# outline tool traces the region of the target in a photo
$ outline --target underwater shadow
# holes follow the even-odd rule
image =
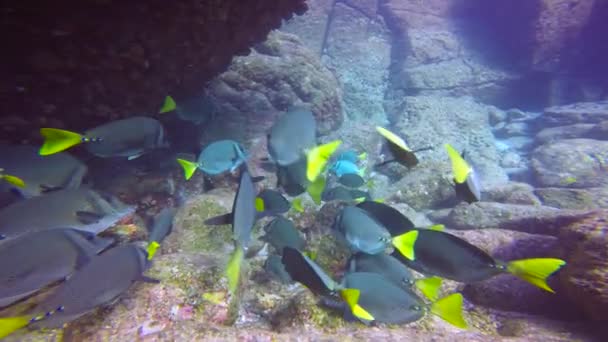
[[[608,1],[596,1],[592,8],[591,13],[586,25],[581,31],[576,41],[571,45],[563,48],[560,54],[563,58],[562,63],[566,69],[578,75],[589,78],[608,87],[608,80],[606,76],[608,73],[608,35],[605,33],[608,32]]]
[[[462,31],[461,36],[464,47],[473,51],[478,51],[480,56],[486,59],[486,63],[515,67],[528,64],[532,59],[534,44],[535,25],[540,14],[541,8],[541,2],[537,0],[517,0],[503,1],[468,0],[464,1],[454,1],[450,11],[450,16],[454,22]]]

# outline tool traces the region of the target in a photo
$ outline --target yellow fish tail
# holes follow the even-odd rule
[[[306,152],[307,162],[307,178],[310,182],[314,182],[317,178],[322,172],[331,157],[342,143],[342,140],[337,140],[315,147],[309,151]]]
[[[29,324],[31,317],[29,316],[19,316],[15,317],[0,318],[0,339],[1,339],[26,326]]]
[[[419,279],[415,281],[415,285],[424,295],[424,296],[433,301],[437,300],[442,283],[442,279],[438,277],[431,277]]]
[[[3,174],[5,175],[0,175],[0,179],[4,179],[7,182],[13,185],[21,188],[25,187],[25,183],[21,178],[11,175]]]
[[[358,304],[358,302],[360,295],[360,291],[357,289],[347,289],[340,290],[340,294],[342,298],[347,304],[350,308],[353,315],[358,318],[362,320],[369,321],[373,321],[374,317],[368,312]]]
[[[554,258],[534,258],[530,259],[525,259],[512,261],[508,263],[507,268],[508,272],[540,288],[550,292],[555,293],[555,291],[549,287],[546,281],[547,278],[567,263],[563,260]]]
[[[430,307],[430,312],[435,315],[441,318],[447,322],[459,328],[466,329],[468,326],[462,315],[462,310],[463,298],[460,293],[455,293],[445,297],[433,303]]]
[[[412,151],[407,145],[404,140],[392,132],[382,127],[378,126],[376,126],[376,131],[386,139],[397,146],[406,151],[410,152]]]
[[[65,150],[73,146],[77,145],[81,143],[85,140],[84,136],[78,133],[73,132],[65,130],[52,128],[41,128],[40,131],[41,135],[43,136],[45,141],[39,151],[39,155],[43,155],[42,156],[54,154]]]
[[[229,291],[232,295],[235,293],[238,287],[240,275],[241,265],[243,261],[244,257],[244,253],[243,248],[238,245],[231,256],[226,268],[226,275],[228,282]]]
[[[160,245],[157,241],[151,241],[148,245],[146,250],[147,250],[148,257],[147,258],[148,260],[152,260]]]
[[[302,202],[302,197],[298,197],[294,199],[293,198],[292,205],[293,209],[297,212],[301,212],[300,213],[304,212],[304,208]]]
[[[468,163],[464,159],[456,149],[449,144],[445,144],[445,147],[451,161],[453,173],[454,175],[454,179],[456,183],[461,184],[465,182],[468,176],[472,169]]]
[[[178,158],[177,160],[178,162],[182,167],[184,171],[184,175],[187,181],[191,178],[198,167],[198,164],[187,160]]]
[[[159,111],[159,114],[161,114],[173,111],[176,109],[176,103],[172,97],[170,96],[166,96],[162,106]]]
[[[322,177],[319,177],[307,187],[307,193],[309,194],[313,201],[316,205],[320,205],[321,203],[321,197],[324,190],[325,189],[326,181],[325,177],[320,176]]]
[[[410,260],[415,260],[415,253],[414,249],[415,243],[418,237],[418,231],[413,230],[393,238],[392,241],[393,246],[405,257]]]

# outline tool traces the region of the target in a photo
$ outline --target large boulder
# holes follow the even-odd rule
[[[575,189],[571,188],[538,188],[534,190],[534,192],[542,202],[545,205],[558,208],[567,209],[578,209],[583,210],[603,208],[608,208],[608,187],[600,187],[598,188]]]
[[[542,120],[548,125],[555,126],[582,123],[598,123],[605,120],[608,120],[608,101],[601,101],[599,102],[582,102],[565,105],[551,107],[544,109]]]
[[[409,96],[403,99],[404,103],[398,112],[394,112],[395,132],[402,136],[412,149],[418,149],[426,147],[434,147],[430,150],[418,153],[422,165],[427,160],[449,160],[443,145],[449,143],[461,152],[466,151],[466,156],[476,170],[483,187],[506,182],[507,177],[503,169],[499,166],[500,157],[496,148],[494,138],[488,124],[488,113],[493,107],[481,104],[470,97]]]
[[[472,204],[463,203],[455,207],[445,219],[441,222],[454,229],[478,229],[497,228],[513,230],[536,234],[557,235],[562,227],[566,224],[578,221],[588,215],[589,211],[571,210],[561,210],[556,208],[538,205],[527,205],[509,204],[490,202],[477,202]]]
[[[215,79],[209,86],[209,95],[215,98],[220,107],[218,110],[226,115],[226,119],[213,121],[203,131],[203,139],[211,140],[227,136],[247,142],[265,135],[274,121],[292,106],[306,106],[311,109],[317,120],[317,130],[319,134],[325,134],[339,127],[343,119],[340,90],[336,79],[330,71],[321,64],[319,58],[293,35],[276,31],[271,33],[266,41],[256,46],[250,55],[235,58],[227,71]]]
[[[559,187],[580,188],[595,187],[608,185],[608,179],[606,176],[606,172],[608,156],[608,141],[602,141],[591,139],[569,139],[557,141],[540,146],[533,151],[531,164],[537,182],[540,186],[547,187]]]
[[[603,210],[597,212],[585,220],[571,224],[561,230],[559,237],[568,265],[560,274],[560,279],[563,287],[574,303],[578,304],[590,318],[600,321],[608,321],[608,230],[607,226],[608,218],[608,211]]]

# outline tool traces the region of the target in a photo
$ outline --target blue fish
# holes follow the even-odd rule
[[[233,172],[239,168],[247,159],[247,155],[244,149],[238,142],[231,140],[218,140],[205,147],[199,156],[196,162],[178,158],[177,160],[184,170],[185,178],[190,179],[196,170],[199,169],[206,174],[211,176],[220,174],[228,171]]]
[[[331,170],[335,173],[337,177],[340,177],[345,174],[349,174],[352,173],[357,174],[361,174],[362,170],[354,163],[350,161],[344,160],[338,160],[331,166]]]

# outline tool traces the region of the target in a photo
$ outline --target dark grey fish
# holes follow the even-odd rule
[[[284,247],[290,247],[302,251],[304,247],[305,243],[298,230],[295,226],[292,221],[281,216],[278,216],[264,227],[265,235],[261,237],[261,240],[265,241],[272,245],[279,254],[281,254]]]
[[[173,220],[177,209],[168,207],[161,210],[153,219],[151,227],[149,231],[149,242],[156,242],[159,244],[171,233],[173,225]]]
[[[258,195],[256,201],[256,206],[259,213],[258,217],[271,216],[286,213],[291,207],[290,202],[279,192],[275,190],[267,189],[263,189]]]
[[[363,210],[354,206],[346,206],[340,213],[336,219],[334,226],[337,231],[341,233],[350,249],[355,253],[360,252],[368,254],[375,254],[384,253],[391,244],[391,236],[389,232],[384,226],[369,215]]]
[[[8,305],[35,292],[52,283],[64,279],[77,269],[88,263],[90,259],[113,243],[113,239],[105,239],[71,229],[55,229],[43,231],[27,233],[0,245],[0,307]]]
[[[330,277],[325,272],[321,267],[298,250],[288,247],[284,247],[282,255],[282,262],[287,272],[293,280],[300,283],[305,286],[314,293],[320,295],[331,295],[338,288],[338,284]]]
[[[213,120],[217,113],[218,109],[213,100],[210,96],[202,95],[204,96],[197,96],[186,99],[181,99],[176,106],[176,111],[179,118],[185,121],[191,122],[197,125],[205,124]]]
[[[65,188],[71,189],[79,187],[87,171],[87,166],[74,157],[67,153],[59,153],[47,156],[39,156],[37,147],[26,145],[17,145],[13,146],[5,145],[0,145],[0,166],[4,169],[4,173],[16,175],[25,182],[25,187],[18,187],[6,182],[0,182],[0,191],[15,191],[25,198],[37,196],[49,191]]]
[[[414,224],[406,217],[397,210],[386,204],[373,201],[365,201],[358,204],[357,206],[365,211],[379,222],[390,232],[392,236],[397,236],[407,232],[414,227]]]
[[[414,286],[415,278],[410,270],[401,262],[391,255],[383,254],[371,255],[362,253],[358,253],[351,258],[349,264],[350,272],[366,272],[379,274],[397,286],[408,289]]]
[[[133,213],[136,207],[124,204],[115,197],[84,188],[55,191],[44,195],[17,202],[0,209],[0,238],[11,238],[27,232],[61,228],[72,228],[96,234],[110,227],[123,218]]]
[[[251,231],[256,221],[257,214],[256,212],[255,203],[256,191],[249,173],[246,168],[243,168],[240,177],[239,186],[234,200],[232,213],[233,215],[232,228],[235,241],[244,249],[246,250],[249,244],[251,237]]]
[[[99,141],[85,144],[88,151],[97,156],[102,157],[127,157],[130,159],[134,159],[151,150],[168,146],[165,136],[164,128],[160,122],[152,118],[139,116],[115,121],[94,128],[85,132],[85,136],[96,139],[102,139]]]
[[[154,149],[168,147],[163,126],[159,121],[148,117],[136,116],[114,121],[88,130],[83,134],[52,128],[41,128],[41,134],[45,137],[45,141],[39,152],[42,156],[56,153],[83,142],[86,149],[91,153],[101,158],[114,157],[126,157],[130,159],[134,159]]]
[[[274,162],[282,166],[286,166],[296,163],[301,157],[305,155],[306,151],[316,146],[316,122],[312,112],[304,108],[294,107],[289,110],[274,123],[268,135],[267,147],[270,155]]]
[[[445,297],[432,304],[427,304],[413,292],[395,285],[379,274],[362,272],[347,273],[340,286],[346,290],[341,291],[342,296],[349,304],[352,313],[364,322],[369,322],[369,318],[359,310],[354,312],[353,307],[365,310],[366,314],[371,314],[372,321],[391,324],[401,324],[413,322],[422,318],[428,313],[434,314],[454,325],[461,328],[466,328],[467,324],[462,317],[462,295],[458,293]],[[358,291],[358,296],[353,296],[352,289]]]
[[[305,192],[309,182],[306,176],[307,160],[305,156],[303,156],[294,163],[286,166],[277,166],[277,187],[281,187],[289,196],[297,196]]]
[[[131,287],[135,281],[159,282],[142,275],[150,267],[145,250],[133,244],[127,244],[109,250],[101,255],[93,257],[90,262],[81,269],[77,271],[51,295],[32,310],[35,315],[48,314],[48,316],[38,321],[31,323],[30,326],[41,328],[57,328],[68,322],[72,321],[101,305],[111,303]]]
[[[347,187],[354,188],[358,188],[364,185],[365,184],[365,180],[359,175],[355,173],[347,173],[342,175],[339,179],[339,183]]]

